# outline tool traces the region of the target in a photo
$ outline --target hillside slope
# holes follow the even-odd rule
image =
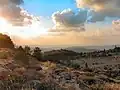
[[[12,48],[10,49],[14,48],[14,45],[12,41],[9,36],[5,35],[0,33],[0,48]]]

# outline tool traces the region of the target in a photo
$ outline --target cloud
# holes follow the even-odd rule
[[[92,17],[88,19],[88,22],[92,22],[103,21],[108,17],[109,18],[113,18],[117,17],[120,18],[120,12],[117,10],[111,10],[113,9],[109,10],[105,9],[107,10],[96,11],[92,10],[89,12],[90,16],[88,17]]]
[[[25,2],[22,0],[0,0],[0,17],[4,18],[10,23],[15,26],[19,26],[28,25],[32,24],[33,20],[39,21],[37,20],[40,20],[36,18],[38,17],[33,17],[33,15],[31,15],[25,10],[20,7],[20,3],[21,4]]]
[[[19,5],[25,2],[22,0],[0,0],[0,5],[4,5],[3,6],[8,4],[12,4]]]
[[[45,45],[43,46],[48,45],[82,45],[80,46],[89,45],[113,45],[113,43],[116,44],[120,44],[119,38],[120,34],[120,31],[118,34],[118,31],[110,30],[108,27],[108,29],[101,31],[102,30],[97,31],[99,30],[91,31],[87,31],[87,30],[84,32],[76,33],[78,32],[70,32],[66,34],[62,35],[54,35],[44,36],[40,36],[33,38],[26,38],[16,37],[16,36],[14,37],[12,36],[13,41],[17,44],[22,44],[22,45],[26,44],[33,45]]]
[[[120,8],[120,0],[76,0],[78,8],[79,7],[86,7],[91,8],[97,10],[107,9],[114,8]]]
[[[84,23],[86,22],[87,18],[87,11],[86,10],[82,10],[82,9],[79,11],[75,12],[70,9],[66,9],[62,11],[60,11],[62,12],[58,11],[54,13],[53,12],[52,19],[55,25],[50,31],[53,32],[62,32],[77,31],[77,32],[80,31],[84,31],[85,30],[84,27]]]
[[[88,21],[91,22],[103,21],[106,17],[120,17],[120,0],[76,0],[77,4],[77,6],[80,8],[84,8],[82,7],[92,9],[90,11],[90,15],[91,15]]]

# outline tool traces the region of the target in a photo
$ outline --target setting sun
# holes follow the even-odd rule
[[[0,33],[6,33],[10,35],[13,35],[22,37],[26,38],[35,37],[41,35],[46,35],[48,33],[47,29],[46,29],[43,27],[38,24],[40,23],[34,22],[29,26],[14,26],[9,23],[6,19],[0,17],[0,26],[1,30],[0,28]]]
[[[1,30],[0,28],[0,33],[8,33],[8,31],[10,28],[11,24],[9,24],[7,20],[1,17],[0,18],[0,26]]]

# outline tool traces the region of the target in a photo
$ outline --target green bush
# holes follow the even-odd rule
[[[79,69],[80,67],[80,65],[76,63],[72,63],[70,66],[75,69]]]

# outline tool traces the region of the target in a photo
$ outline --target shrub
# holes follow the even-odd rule
[[[93,84],[95,85],[91,85],[91,90],[104,90],[104,85],[102,84]]]
[[[33,49],[33,55],[32,53],[33,57],[34,57],[38,60],[40,60],[38,61],[42,60],[42,55],[41,51],[39,47],[35,47],[34,51]]]
[[[18,51],[24,51],[23,47],[21,46],[20,46],[15,49]]]
[[[29,65],[29,58],[26,53],[22,51],[18,51],[18,53],[17,51],[14,57],[14,60],[19,63],[26,66],[27,65]]]
[[[8,53],[6,52],[0,52],[0,59],[7,59],[8,57]]]
[[[37,89],[38,90],[63,90],[61,87],[54,82],[52,80],[51,82],[47,81],[49,82],[44,82],[40,84],[39,85]]]
[[[80,65],[76,63],[75,64],[71,64],[71,67],[75,69],[79,69],[80,67]]]
[[[27,54],[31,54],[31,48],[29,46],[25,46],[24,49],[25,53]]]

